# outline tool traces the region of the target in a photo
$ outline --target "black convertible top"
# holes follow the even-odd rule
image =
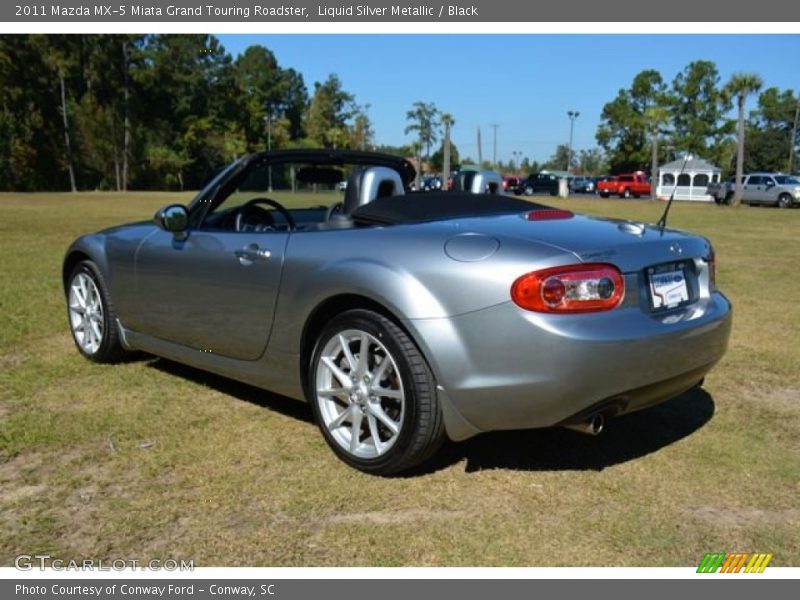
[[[551,207],[508,196],[493,194],[478,194],[447,191],[435,191],[380,198],[357,208],[351,215],[354,220],[359,222],[385,224],[405,224],[465,217],[486,216],[524,212],[534,210],[547,210]]]

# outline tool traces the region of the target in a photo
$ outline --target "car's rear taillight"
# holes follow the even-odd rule
[[[624,279],[620,271],[613,265],[600,263],[572,265],[545,269],[526,274],[518,278],[511,287],[511,299],[520,307],[532,311],[554,313],[596,312],[613,309],[620,303],[624,294]]]

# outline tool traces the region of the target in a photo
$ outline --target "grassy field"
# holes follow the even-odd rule
[[[0,499],[0,565],[10,565],[17,554],[44,552],[61,559],[192,558],[197,566],[456,565],[695,565],[708,550],[774,552],[773,566],[800,565],[800,288],[797,277],[800,212],[742,207],[736,210],[679,203],[671,211],[671,225],[710,236],[718,252],[718,283],[735,304],[734,331],[728,355],[707,379],[704,391],[694,391],[651,410],[618,419],[597,439],[562,429],[491,434],[448,446],[423,470],[405,478],[384,479],[365,476],[341,464],[326,447],[306,405],[158,359],[144,357],[116,366],[98,366],[79,357],[68,332],[60,276],[62,253],[76,235],[117,223],[151,217],[156,208],[188,194],[0,194]],[[655,222],[664,206],[643,201],[568,199],[552,203],[587,213]]]

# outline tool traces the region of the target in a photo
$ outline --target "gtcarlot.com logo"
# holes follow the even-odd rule
[[[763,573],[773,557],[773,553],[707,553],[697,568],[697,573]]]
[[[194,561],[182,559],[151,559],[147,560],[131,559],[113,559],[109,560],[97,559],[55,559],[46,554],[37,554],[35,555],[20,555],[15,558],[14,564],[17,569],[23,571],[29,571],[35,569],[43,570],[50,569],[56,571],[123,571],[128,569],[178,571],[194,571]]]

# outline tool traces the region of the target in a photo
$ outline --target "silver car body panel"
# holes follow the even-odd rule
[[[561,423],[586,410],[609,403],[617,413],[631,411],[674,396],[698,383],[725,352],[731,325],[731,305],[710,283],[710,243],[702,237],[614,220],[578,216],[558,220],[530,221],[523,213],[475,218],[460,218],[421,223],[322,230],[252,233],[191,231],[186,241],[178,242],[152,223],[137,223],[78,238],[68,252],[88,255],[102,270],[116,306],[124,344],[301,400],[305,399],[303,380],[303,333],[310,318],[323,303],[339,297],[361,297],[386,309],[415,340],[435,374],[449,437],[461,440],[482,431],[550,426]],[[528,312],[510,300],[510,286],[521,275],[539,269],[582,262],[615,264],[625,275],[626,297],[618,308],[606,312],[565,315]],[[650,310],[645,273],[650,266],[680,261],[692,275],[695,294],[690,304],[658,313]],[[271,250],[271,259],[262,263],[243,264],[234,251],[247,243]]]

